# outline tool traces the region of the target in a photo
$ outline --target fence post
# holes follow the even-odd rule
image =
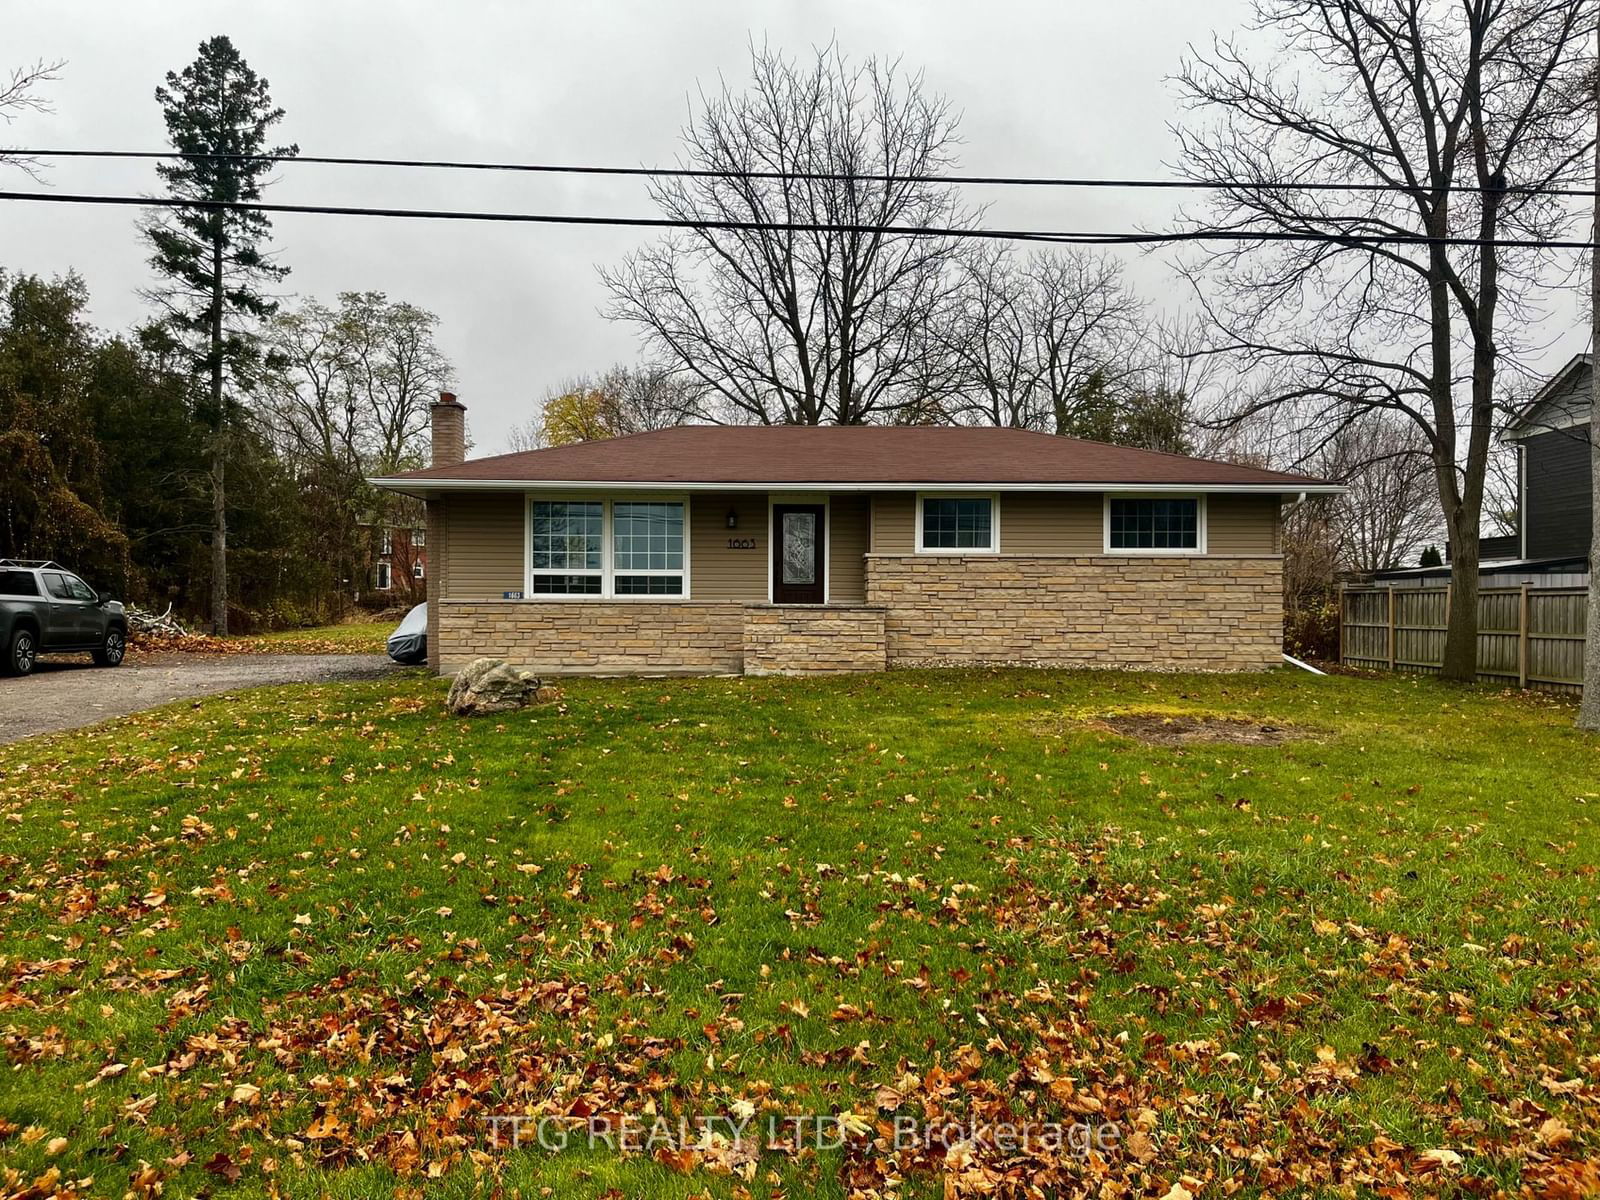
[[[1391,583],[1387,590],[1387,621],[1388,629],[1387,646],[1388,668],[1392,673],[1396,668],[1396,603],[1394,587]]]
[[[1345,663],[1345,626],[1347,618],[1348,592],[1347,593],[1348,584],[1340,581],[1339,588],[1339,607],[1337,659],[1340,664]]]
[[[1519,602],[1519,645],[1518,668],[1519,688],[1525,690],[1528,684],[1530,625],[1530,606],[1529,583],[1523,582],[1520,587]]]

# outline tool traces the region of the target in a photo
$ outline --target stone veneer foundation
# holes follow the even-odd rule
[[[743,670],[749,675],[843,673],[885,670],[886,664],[885,611],[878,607],[747,606],[743,611]]]
[[[453,671],[480,656],[499,657],[542,674],[706,674],[741,673],[743,666],[743,605],[686,601],[445,601],[440,604],[440,670]]]
[[[887,661],[890,668],[936,664],[1023,663],[1062,666],[1218,670],[1258,670],[1281,663],[1281,559],[1276,556],[953,556],[868,554],[867,601],[886,610]]]
[[[956,556],[868,554],[866,561],[867,606],[780,606],[698,601],[539,601],[443,600],[430,603],[429,658],[439,671],[454,671],[478,656],[500,657],[543,674],[805,674],[879,670],[898,667],[1018,663],[1056,666],[1255,671],[1281,662],[1281,560],[1275,556]]]

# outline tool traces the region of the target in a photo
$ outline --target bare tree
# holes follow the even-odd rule
[[[372,546],[366,543],[393,528],[418,529],[424,523],[416,501],[371,489],[366,478],[423,465],[422,449],[432,397],[450,380],[451,366],[434,341],[437,317],[429,311],[373,293],[342,293],[336,310],[311,299],[274,317],[267,329],[268,369],[258,416],[304,488],[316,493],[314,538],[320,559],[331,568],[330,587],[356,577]]]
[[[507,434],[506,447],[508,452],[516,453],[546,448],[544,433],[542,415],[536,414],[512,425]]]
[[[1590,302],[1591,346],[1596,356],[1591,371],[1591,388],[1589,434],[1591,461],[1590,479],[1592,524],[1584,665],[1584,685],[1577,724],[1584,729],[1600,732],[1600,250],[1590,249]],[[1597,194],[1592,208],[1591,239],[1600,243],[1600,59],[1596,60],[1590,77],[1595,134],[1592,182],[1596,185]],[[1600,50],[1600,33],[1597,33],[1597,50]]]
[[[53,111],[40,93],[41,85],[58,80],[64,61],[47,62],[41,59],[28,66],[14,68],[7,74],[0,74],[0,121],[8,125],[24,112],[47,113]],[[0,164],[17,167],[35,179],[40,178],[38,161],[33,158],[0,148]]]
[[[967,222],[951,187],[929,179],[952,166],[957,120],[946,101],[925,92],[920,75],[902,76],[896,63],[870,58],[858,66],[830,46],[802,64],[765,48],[753,49],[749,90],[701,97],[700,110],[684,133],[684,165],[711,174],[653,181],[651,194],[662,214],[682,221],[750,223],[744,228],[698,227],[640,251],[601,275],[612,295],[607,315],[637,325],[652,353],[704,387],[703,418],[728,422],[852,424],[891,416],[925,396],[937,341],[929,327],[945,310],[954,244],[950,239],[885,232],[887,226],[948,227]]]
[[[1119,395],[1132,390],[1141,367],[1143,306],[1125,282],[1121,263],[1107,256],[1086,252],[1034,252],[1021,262],[1009,247],[982,245],[961,255],[957,275],[956,318],[945,327],[958,396],[946,405],[955,416],[989,424],[1048,430],[1060,434],[1082,434],[1082,410],[1089,405],[1113,403]]]
[[[1497,377],[1537,313],[1536,285],[1550,255],[1496,242],[1545,239],[1571,226],[1572,212],[1546,190],[1581,174],[1589,143],[1571,78],[1585,67],[1584,42],[1593,24],[1593,5],[1582,0],[1254,0],[1255,32],[1277,35],[1288,54],[1265,62],[1232,40],[1186,62],[1176,80],[1192,108],[1215,119],[1181,131],[1183,174],[1223,182],[1201,224],[1238,239],[1187,263],[1223,353],[1272,382],[1257,405],[1311,400],[1322,438],[1375,409],[1391,411],[1414,423],[1425,439],[1451,549],[1453,591],[1442,673],[1458,681],[1475,678],[1479,535],[1486,467],[1495,424]]]
[[[704,388],[696,381],[668,367],[654,364],[627,365],[617,364],[597,377],[579,376],[550,389],[541,400],[538,414],[512,427],[508,439],[512,451],[522,451],[657,430],[691,422],[702,407]]]
[[[1392,569],[1415,563],[1422,549],[1436,540],[1442,525],[1428,443],[1413,424],[1386,413],[1376,412],[1343,426],[1312,461],[1312,470],[1349,488],[1345,494],[1332,499],[1330,518],[1341,568],[1362,572]]]
[[[435,343],[437,316],[412,304],[391,301],[382,293],[342,293],[337,310],[310,299],[274,318],[269,328],[269,348],[274,368],[268,381],[269,401],[264,414],[283,449],[363,474],[388,474],[421,464],[423,435],[429,427],[429,406],[436,393],[449,382],[452,367]]]
[[[1492,531],[1492,535],[1519,535],[1521,530],[1520,466],[1517,450],[1503,444],[1497,444],[1490,451],[1485,477],[1483,518],[1485,526]]]

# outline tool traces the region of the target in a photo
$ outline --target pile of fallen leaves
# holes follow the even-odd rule
[[[310,633],[304,635],[278,636],[269,639],[257,637],[219,637],[198,633],[174,635],[156,633],[130,634],[128,648],[130,655],[150,657],[165,654],[177,654],[222,657],[226,656],[279,654],[318,655],[377,653],[382,651],[382,645],[367,645],[344,638],[333,638]]]

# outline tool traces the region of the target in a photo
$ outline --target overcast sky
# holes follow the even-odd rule
[[[24,116],[0,134],[7,145],[164,149],[164,131],[152,92],[168,70],[182,69],[204,37],[227,33],[288,113],[278,133],[306,153],[654,166],[672,160],[694,91],[746,76],[750,38],[800,53],[834,38],[851,56],[899,55],[962,112],[963,169],[977,173],[1139,177],[1167,175],[1176,110],[1166,78],[1187,46],[1240,23],[1245,0],[1018,3],[963,0],[735,3],[730,0],[582,4],[321,0],[271,3],[81,1],[8,6],[3,68],[42,58],[67,60],[62,79],[47,89],[55,113]],[[639,355],[632,330],[604,320],[595,264],[615,262],[642,240],[639,231],[417,222],[326,216],[277,216],[274,241],[294,292],[331,301],[342,290],[380,290],[436,311],[478,453],[495,452],[550,385]],[[638,181],[286,165],[266,198],[292,202],[644,215],[652,211]],[[130,210],[13,204],[0,206],[0,267],[51,274],[77,268],[89,285],[95,322],[119,330],[143,318],[138,289],[152,282]],[[1107,230],[1165,222],[1171,194],[971,188],[996,226]],[[156,192],[150,164],[78,161],[51,166],[48,182],[61,191]],[[1134,281],[1148,300],[1169,308],[1181,300],[1161,258],[1129,254]],[[31,186],[10,170],[5,187]]]

